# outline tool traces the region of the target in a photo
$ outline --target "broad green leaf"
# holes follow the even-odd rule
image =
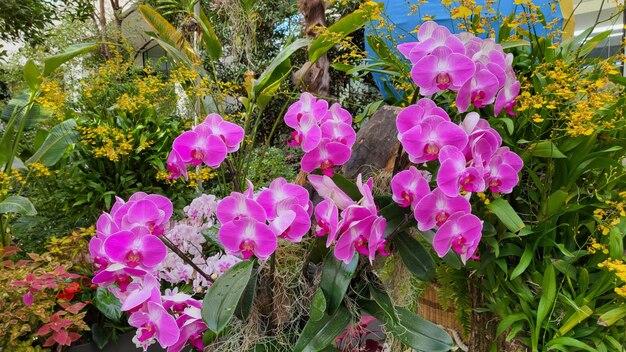
[[[320,286],[326,298],[327,313],[332,314],[338,309],[342,302],[351,280],[356,270],[358,264],[359,256],[355,255],[350,263],[346,264],[342,261],[336,259],[334,255],[328,255],[325,261],[321,279]]]
[[[255,88],[254,89],[256,93],[260,93],[268,84],[271,84],[270,79],[275,69],[280,66],[283,62],[287,60],[298,50],[306,46],[310,43],[309,39],[300,38],[296,40],[283,49],[272,61],[269,65],[254,83]]]
[[[393,242],[397,249],[404,264],[411,273],[418,279],[422,281],[428,282],[432,280],[435,274],[435,265],[431,256],[421,244],[407,232],[402,232],[395,235]]]
[[[98,48],[98,44],[94,43],[82,43],[69,46],[61,53],[45,58],[43,64],[44,62],[43,76],[46,77],[51,76],[49,75],[60,66],[65,63],[74,58],[87,52],[94,50]]]
[[[117,297],[116,297],[109,291],[107,287],[101,286],[97,290],[93,302],[95,307],[108,318],[114,321],[119,321],[122,315],[121,308],[121,303]]]
[[[334,340],[345,328],[351,321],[351,315],[345,307],[341,306],[333,315],[326,315],[321,319],[316,321],[311,319],[307,322],[299,337],[293,350],[295,352],[314,352],[321,351],[331,344]]]
[[[522,220],[516,212],[511,206],[508,201],[502,198],[493,201],[486,207],[498,217],[498,218],[511,232],[516,233],[522,229],[525,225]]]
[[[546,204],[545,213],[548,217],[556,214],[563,209],[564,205],[565,205],[568,194],[565,190],[557,190],[549,196]]]
[[[524,272],[531,262],[533,255],[532,245],[528,243],[527,245],[526,243],[525,249],[522,255],[518,264],[511,273],[510,280],[514,280],[516,278]]]
[[[380,308],[384,312],[386,316],[385,321],[389,321],[393,324],[399,324],[399,319],[395,308],[391,299],[387,293],[378,289],[371,285],[370,284],[369,289],[370,295],[372,299]]]
[[[561,337],[554,339],[546,344],[549,350],[551,347],[555,347],[559,345],[570,347],[575,347],[586,351],[593,352],[597,352],[596,349],[581,341],[571,337]],[[569,351],[570,349],[564,349]]]
[[[496,336],[499,336],[507,330],[515,323],[519,321],[528,321],[528,318],[524,313],[520,312],[521,313],[516,313],[507,315],[502,319],[498,325],[496,333]]]
[[[111,338],[114,329],[107,328],[101,324],[96,322],[91,326],[92,338],[97,347],[101,350],[107,345]]]
[[[326,300],[323,292],[321,289],[317,289],[311,303],[311,306],[309,314],[311,319],[315,321],[321,320],[324,317],[326,309]]]
[[[21,196],[9,196],[3,200],[0,204],[0,214],[9,213],[14,213],[22,215],[30,216],[34,216],[38,213],[35,208],[28,198]]]
[[[208,288],[203,300],[202,310],[201,314],[203,320],[209,329],[218,334],[225,328],[235,312],[235,309],[249,282],[252,274],[253,266],[253,261],[247,260],[236,264],[220,277]]]
[[[624,234],[623,230],[619,227],[612,227],[609,233],[609,254],[610,258],[619,260],[623,259],[624,253]],[[626,218],[622,217],[620,220],[622,224],[626,221]]]
[[[169,45],[169,47],[175,49],[193,63],[198,62],[200,59],[191,46],[181,33],[177,31],[175,27],[157,12],[149,6],[141,4],[138,9],[144,19],[162,41]]]
[[[53,127],[41,146],[26,162],[27,164],[34,163],[41,163],[47,166],[52,166],[62,158],[68,146],[77,142],[78,137],[78,133],[76,130],[76,122],[72,119],[64,121]]]
[[[578,53],[578,57],[584,57],[588,55],[591,51],[607,38],[612,32],[612,30],[608,30],[603,32],[602,32],[589,39],[584,43],[580,47]]]
[[[556,296],[556,281],[555,268],[550,264],[548,264],[543,275],[542,285],[541,287],[542,291],[537,310],[537,313],[535,325],[535,330],[531,337],[532,339],[532,345],[533,351],[537,349],[540,331],[542,330],[544,320],[550,312],[554,303]]]
[[[599,325],[607,327],[612,325],[623,320],[626,316],[626,305],[621,305],[602,314],[599,318],[597,322]]]
[[[343,17],[329,27],[312,42],[309,48],[309,60],[312,64],[316,61],[335,45],[353,32],[364,26],[367,22],[371,20],[372,15],[371,12],[365,11],[358,9],[353,12]]]
[[[518,39],[516,40],[510,40],[503,42],[500,43],[503,49],[509,49],[522,46],[530,46],[530,44],[529,42],[525,40]]]
[[[579,308],[572,313],[570,317],[566,319],[564,323],[560,326],[559,331],[560,336],[566,334],[575,327],[590,316],[594,312],[591,308],[586,305]]]
[[[256,292],[258,278],[259,274],[258,270],[254,270],[252,274],[240,299],[235,310],[235,314],[240,320],[245,321],[247,320],[252,310]]]
[[[537,157],[552,158],[567,158],[557,147],[552,141],[548,140],[531,144],[528,148],[528,152],[533,156]]]
[[[202,42],[204,43],[204,47],[208,54],[210,59],[217,60],[221,57],[222,53],[222,47],[220,42],[215,32],[211,23],[208,18],[204,12],[201,7],[199,17],[197,19],[201,26],[202,32]]]
[[[32,91],[36,91],[41,83],[42,79],[41,78],[41,74],[38,68],[31,59],[28,59],[24,66],[24,81]]]

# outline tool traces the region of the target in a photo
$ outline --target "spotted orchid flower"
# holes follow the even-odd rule
[[[201,124],[191,131],[186,131],[176,138],[173,143],[173,148],[180,156],[183,162],[196,166],[203,163],[212,168],[217,168],[225,160],[227,153],[227,147],[223,140],[218,136],[213,134],[210,128],[207,125]]]
[[[415,207],[414,212],[414,216],[418,223],[418,227],[420,231],[428,231],[436,226],[440,227],[454,214],[458,212],[467,213],[471,213],[471,206],[468,200],[461,196],[450,197],[445,195],[439,188],[435,188],[432,192],[421,199]]]
[[[467,260],[473,257],[482,236],[482,221],[476,215],[459,212],[452,215],[445,224],[440,227],[436,233],[433,240],[433,246],[439,257],[445,256],[451,249],[460,255],[462,262],[465,264]]]
[[[463,54],[456,53],[446,47],[436,47],[431,54],[424,57],[414,65],[411,71],[411,76],[415,82],[420,88],[420,95],[430,95],[448,89],[458,91],[466,82],[472,78],[475,72],[475,66],[474,62]]]
[[[129,325],[137,328],[136,339],[142,343],[155,338],[163,349],[173,345],[178,341],[180,332],[175,320],[159,303],[153,302],[149,302],[146,306],[140,310],[131,314],[128,320]]]
[[[262,260],[266,260],[275,250],[277,246],[277,237],[269,226],[263,222],[258,221],[252,218],[246,217],[235,220],[223,224],[218,233],[218,237],[229,255],[241,255],[245,261],[253,255]]]
[[[460,150],[453,146],[446,146],[440,150],[439,159],[441,165],[437,174],[437,184],[439,189],[446,195],[452,197],[459,195],[460,191],[471,192],[481,192],[485,190],[485,182],[483,176],[483,172],[482,168],[478,167],[467,166],[466,158]]]
[[[306,172],[311,172],[318,168],[320,168],[323,174],[330,177],[334,174],[333,170],[335,166],[339,166],[344,164],[349,160],[351,153],[350,147],[338,142],[333,142],[327,138],[323,138],[317,147],[304,155],[301,161],[302,170]]]
[[[428,182],[424,177],[422,173],[417,170],[413,165],[407,170],[405,170],[398,173],[393,177],[391,183],[392,197],[395,202],[402,207],[413,207],[426,195],[430,193],[430,188]]]

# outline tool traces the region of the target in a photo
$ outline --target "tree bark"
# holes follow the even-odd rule
[[[303,89],[315,95],[324,96],[328,96],[330,79],[329,68],[329,61],[326,54],[325,54],[312,64],[308,60],[294,75],[294,83],[302,85]],[[306,38],[315,38],[318,34],[317,27],[326,27],[325,14],[325,2],[322,0],[299,0],[299,8],[304,16]]]

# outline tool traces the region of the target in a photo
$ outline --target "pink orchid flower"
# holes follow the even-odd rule
[[[180,333],[179,338],[176,343],[172,345],[168,348],[168,352],[180,352],[185,346],[188,343],[200,351],[204,350],[204,346],[202,342],[203,334],[207,329],[207,327],[201,317],[200,309],[196,308],[192,309],[186,309],[184,313],[176,320]]]
[[[523,166],[523,161],[518,155],[510,151],[508,147],[502,147],[496,151],[496,152],[489,163],[485,177],[488,186],[491,191],[495,193],[511,193],[513,189],[519,181],[518,173],[520,172]]]
[[[460,126],[468,133],[468,143],[463,152],[467,159],[471,159],[473,166],[480,167],[485,167],[493,155],[502,143],[502,139],[498,132],[489,126],[489,123],[484,119],[480,118],[476,112],[469,112]]]
[[[436,226],[440,227],[454,214],[458,212],[469,213],[471,212],[471,206],[468,200],[461,196],[450,197],[445,195],[439,188],[435,188],[431,193],[423,197],[414,208],[414,216],[418,223],[418,227],[420,231],[428,231]]]
[[[304,115],[311,115],[318,124],[326,114],[328,110],[328,102],[322,99],[318,99],[308,92],[303,92],[300,97],[300,100],[291,105],[288,109],[284,117],[285,122],[289,127],[296,128],[300,123],[300,121]]]
[[[440,149],[447,145],[452,145],[462,150],[466,146],[468,138],[465,132],[457,125],[451,122],[445,120],[437,116],[431,116],[418,125],[410,129],[401,136],[400,141],[404,149],[409,155],[411,161],[415,163],[419,163],[431,161],[437,159],[439,154]]]
[[[232,255],[237,255],[241,254],[244,260],[249,258],[254,255],[261,260],[266,260],[275,250],[277,246],[277,238],[271,228],[263,222],[258,221],[252,218],[243,218],[223,224],[218,233],[218,237],[228,253]]]
[[[316,236],[323,236],[327,235],[327,246],[328,248],[336,236],[338,228],[338,209],[334,202],[330,199],[325,199],[315,207],[315,219],[317,224],[313,231]]]
[[[398,115],[396,119],[396,126],[400,136],[421,123],[428,117],[433,115],[441,117],[444,121],[451,121],[448,115],[444,110],[440,108],[431,100],[427,98],[422,98],[415,105],[410,105],[402,110]]]
[[[104,211],[98,219],[96,223],[96,232],[99,238],[104,239],[109,236],[113,233],[119,231],[119,227],[112,216]]]
[[[308,152],[316,148],[322,138],[322,131],[318,123],[318,120],[311,114],[305,114],[300,116],[297,125],[293,126],[295,130],[291,135],[291,140],[287,143],[291,146],[301,146],[304,152]]]
[[[194,130],[184,132],[173,141],[173,148],[180,156],[183,162],[197,166],[203,163],[212,168],[217,168],[225,159],[228,151],[225,142],[218,136],[213,134],[210,128],[206,125],[200,123]]]
[[[323,138],[317,147],[304,155],[301,161],[302,170],[306,172],[311,172],[318,168],[320,168],[323,174],[332,177],[334,167],[345,164],[349,160],[351,153],[350,148],[341,143],[333,142],[326,138]]]
[[[326,113],[320,121],[322,124],[329,121],[333,121],[337,123],[343,123],[351,125],[353,120],[351,114],[345,109],[343,109],[339,103],[334,103]]]
[[[481,192],[485,190],[485,182],[483,178],[483,173],[482,168],[468,167],[465,156],[459,149],[453,146],[446,146],[440,150],[439,159],[441,164],[437,176],[437,184],[440,190],[446,195],[452,197],[459,195],[460,191],[471,192]]]
[[[507,75],[507,77],[504,86],[500,91],[495,99],[494,110],[495,116],[499,115],[502,110],[505,109],[509,115],[514,116],[517,114],[512,110],[516,104],[516,98],[520,91],[520,82],[515,79],[514,72],[513,74],[511,69]]]
[[[489,104],[493,103],[497,92],[500,87],[497,77],[487,69],[481,69],[470,79],[462,86],[458,92],[456,100],[456,105],[461,113],[466,111],[471,104],[478,108],[482,108]]]
[[[174,149],[170,153],[167,160],[167,169],[170,174],[169,179],[177,179],[181,176],[183,176],[185,180],[188,180],[187,167],[185,163],[179,153]]]
[[[137,338],[140,343],[154,338],[158,341],[162,348],[166,348],[175,344],[178,340],[180,331],[175,319],[158,303],[154,302],[149,302],[142,310],[132,313],[128,320],[129,325],[137,328]]]
[[[430,188],[428,182],[424,177],[422,173],[417,170],[414,166],[410,166],[409,170],[405,170],[398,173],[393,177],[391,182],[392,198],[396,203],[402,207],[407,207],[411,206],[414,207],[424,196],[430,193]]]
[[[420,95],[429,95],[448,89],[457,91],[475,74],[475,66],[474,62],[463,54],[454,52],[450,49],[446,47],[438,47],[433,50],[432,54],[426,56],[419,60],[413,67],[411,71],[411,76],[415,82],[420,88]]]
[[[288,182],[285,178],[280,177],[272,181],[269,188],[262,190],[257,196],[256,200],[264,209],[269,220],[273,220],[277,215],[276,210],[278,203],[286,199],[294,198],[301,207],[306,210],[308,209],[309,199],[309,193],[305,188]]]
[[[240,193],[232,192],[230,196],[224,198],[217,204],[216,215],[221,224],[225,224],[234,220],[238,220],[244,218],[250,218],[263,223],[267,220],[267,216],[263,207],[256,201],[247,197]]]
[[[157,279],[150,274],[148,274],[141,277],[132,277],[132,281],[127,285],[125,291],[115,286],[109,286],[110,292],[122,302],[121,311],[135,311],[141,307],[146,302],[161,302],[160,285]]]
[[[142,277],[148,274],[148,272],[138,267],[133,268],[120,263],[113,263],[105,269],[101,271],[93,277],[92,282],[95,284],[103,285],[107,286],[115,283],[121,291],[125,292],[133,277]]]
[[[301,241],[303,236],[310,230],[311,226],[310,216],[308,214],[297,202],[296,198],[289,198],[281,201],[277,204],[276,211],[277,216],[270,222],[270,227],[276,236],[287,240],[296,243]]]
[[[244,132],[243,128],[233,123],[224,120],[220,115],[214,113],[208,115],[202,125],[206,125],[212,134],[218,136],[225,144],[228,152],[231,153],[238,150],[244,137]]]
[[[474,255],[482,236],[482,222],[479,218],[472,214],[468,214],[459,212],[452,215],[447,222],[440,227],[436,233],[433,240],[433,246],[439,257],[445,256],[451,248],[462,257],[461,259],[464,264]]]
[[[331,200],[339,209],[345,209],[351,205],[355,204],[355,201],[351,198],[342,190],[337,186],[331,178],[325,175],[318,175],[310,174],[307,178],[320,197]]]
[[[147,228],[141,227],[135,227],[129,231],[120,231],[109,236],[104,242],[104,249],[106,254],[112,261],[123,264],[132,268],[138,267],[148,269],[152,268],[161,263],[167,254],[167,249],[158,237],[151,235]]]
[[[369,235],[372,230],[372,226],[377,217],[375,215],[371,215],[359,221],[351,222],[346,231],[342,232],[336,244],[333,252],[336,258],[347,264],[349,264],[352,260],[356,251],[367,256],[369,251],[367,246]]]

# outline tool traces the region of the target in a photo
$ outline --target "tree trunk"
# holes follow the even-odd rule
[[[329,63],[326,53],[313,64],[308,60],[294,75],[294,83],[302,85],[303,89],[315,95],[324,96],[328,96],[330,79],[329,68]],[[317,37],[317,27],[326,27],[325,14],[325,2],[322,0],[299,0],[299,8],[304,16],[306,38],[313,38]]]

